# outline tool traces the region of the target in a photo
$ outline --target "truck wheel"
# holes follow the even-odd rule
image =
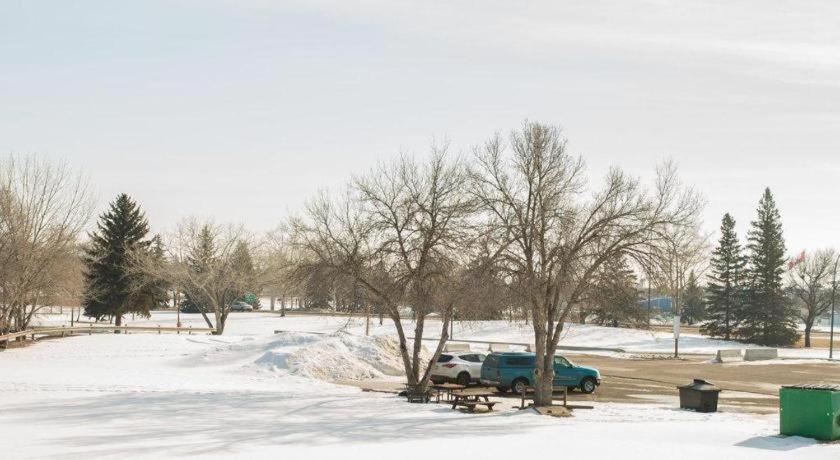
[[[590,394],[594,392],[597,386],[595,379],[591,378],[592,377],[587,377],[582,380],[580,386],[581,391],[586,394]]]
[[[513,392],[520,395],[524,393],[527,389],[529,383],[527,379],[523,378],[516,378],[512,383],[511,388]]]
[[[462,372],[457,375],[456,381],[459,385],[468,386],[471,382],[471,377],[469,373],[467,372]]]

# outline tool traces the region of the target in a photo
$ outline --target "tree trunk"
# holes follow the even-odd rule
[[[540,363],[538,358],[538,361],[535,370],[535,394],[534,403],[536,407],[552,406],[553,402],[553,384],[554,372],[553,365],[554,353],[547,353]]]
[[[422,342],[425,320],[425,315],[419,313],[415,310],[416,319],[414,333],[414,340],[412,352],[412,372],[419,380],[420,371],[419,364],[419,357],[422,347]]]
[[[550,338],[546,328],[546,320],[535,316],[532,323],[535,333],[535,367],[533,380],[531,383],[535,390],[534,401],[535,407],[539,407],[550,406],[553,401],[553,364],[554,354],[553,347],[549,347]],[[549,363],[547,367],[545,363]]]
[[[418,376],[412,372],[412,365],[407,346],[407,340],[400,320],[399,313],[395,306],[393,310],[389,309],[389,314],[394,322],[397,332],[399,343],[399,347],[401,356],[406,374],[406,377],[409,384],[414,384],[418,383]]]
[[[813,325],[813,320],[806,322],[805,327],[805,335],[804,342],[805,340],[804,347],[807,348],[811,348],[811,332]]]
[[[114,317],[114,324],[117,328],[118,327],[122,325],[122,315],[121,313],[117,313]],[[122,331],[116,330],[115,329],[115,334],[118,334]]]
[[[451,315],[445,315],[440,337],[440,339],[437,345],[434,353],[429,363],[424,372],[422,379],[420,379],[419,386],[420,392],[426,389],[430,380],[433,363],[437,362],[438,359],[443,350],[446,343],[449,339],[448,332],[449,326],[451,323]]]
[[[225,329],[226,321],[228,314],[227,310],[219,316],[217,320],[216,331],[215,335],[223,335],[224,329]]]

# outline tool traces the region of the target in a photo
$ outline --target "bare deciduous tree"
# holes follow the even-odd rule
[[[189,218],[180,224],[165,246],[167,253],[168,264],[163,265],[151,260],[146,261],[142,264],[145,271],[166,280],[175,288],[186,294],[197,306],[208,327],[214,328],[217,335],[223,334],[232,302],[240,298],[257,284],[256,278],[262,273],[258,268],[254,270],[242,265],[241,244],[250,244],[250,238],[241,227],[217,225],[211,222],[202,222]]]
[[[652,247],[652,256],[648,258],[650,262],[650,276],[660,289],[671,298],[675,324],[678,328],[677,322],[681,321],[681,311],[684,299],[683,293],[691,273],[702,274],[707,267],[709,247],[707,235],[702,234],[697,223],[688,221],[677,225],[664,225],[662,236]],[[675,330],[674,355],[679,356],[679,338]]]
[[[30,157],[11,156],[0,160],[0,332],[25,329],[38,311],[58,296],[67,294],[79,273],[66,270],[70,268],[78,269],[76,262],[78,237],[90,217],[91,205],[86,183],[80,175],[74,174],[65,164],[53,164]]]
[[[392,164],[382,165],[367,175],[355,179],[349,189],[336,201],[323,194],[308,204],[306,218],[292,219],[290,226],[293,244],[299,249],[300,258],[296,265],[304,273],[314,270],[329,270],[333,277],[354,280],[364,289],[371,301],[381,306],[396,326],[402,359],[409,383],[424,387],[429,381],[428,364],[421,362],[421,350],[427,316],[435,312],[441,319],[440,339],[432,359],[436,359],[447,339],[453,309],[461,289],[445,290],[440,288],[458,275],[461,257],[469,253],[470,242],[469,221],[472,205],[465,191],[467,175],[462,163],[447,156],[444,149],[434,150],[428,161],[420,164],[404,157]],[[413,312],[414,326],[411,350],[402,314],[407,308]]]
[[[534,379],[536,405],[549,405],[552,400],[553,366],[555,352],[565,321],[583,299],[595,273],[605,261],[621,253],[643,259],[653,243],[661,241],[668,226],[680,226],[693,221],[701,202],[694,190],[682,188],[671,165],[659,168],[654,190],[647,190],[635,179],[614,168],[608,173],[603,188],[588,196],[582,159],[569,154],[559,128],[536,123],[526,123],[521,130],[513,132],[507,142],[497,135],[476,151],[477,166],[473,175],[475,195],[483,202],[488,233],[494,236],[498,249],[498,263],[505,270],[515,297],[528,307],[534,329],[537,364]]]
[[[279,295],[280,301],[281,316],[285,316],[286,301],[293,296],[299,297],[302,290],[294,275],[294,261],[298,258],[294,255],[295,249],[288,241],[288,228],[282,226],[267,234],[263,254],[265,271],[264,288],[272,298],[272,303]]]
[[[832,280],[834,264],[837,256],[833,249],[821,249],[805,255],[804,260],[796,264],[788,272],[789,290],[797,301],[801,303],[800,318],[805,326],[805,347],[811,347],[811,333],[815,320],[827,312],[831,303],[831,292],[830,284]]]

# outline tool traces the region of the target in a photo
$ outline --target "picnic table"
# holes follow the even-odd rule
[[[438,390],[437,398],[436,402],[440,403],[440,396],[442,392],[446,397],[445,402],[452,402],[452,391],[465,390],[466,386],[458,384],[452,383],[444,383],[431,386],[437,390]]]
[[[487,407],[488,410],[492,411],[496,402],[489,401],[489,397],[495,395],[495,392],[492,392],[484,390],[452,390],[450,393],[452,406],[452,410],[458,407],[465,407],[472,412],[478,405]]]

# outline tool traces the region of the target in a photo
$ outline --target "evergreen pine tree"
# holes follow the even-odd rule
[[[236,298],[240,300],[245,300],[244,296],[249,293],[257,294],[256,280],[256,271],[247,241],[239,240],[231,254],[231,263],[232,269],[243,275],[242,278],[244,287],[243,292],[237,294]],[[259,308],[259,296],[251,304],[254,308]]]
[[[614,327],[643,327],[648,325],[648,312],[641,307],[636,276],[624,256],[608,259],[598,271],[591,301],[593,305],[591,312],[595,316],[594,323]]]
[[[198,275],[205,274],[209,275],[210,267],[213,260],[217,257],[216,252],[216,245],[212,231],[210,227],[205,225],[200,229],[198,237],[198,245],[191,249],[187,258],[187,262],[192,272]],[[211,311],[211,302],[205,297],[196,293],[191,294],[187,291],[181,305],[181,311],[188,313],[205,313]]]
[[[83,257],[86,267],[83,303],[85,310],[85,315],[98,320],[106,316],[112,316],[117,326],[121,325],[123,315],[127,313],[136,313],[147,316],[157,296],[140,270],[136,269],[133,257],[137,251],[149,251],[150,241],[144,239],[148,232],[148,224],[139,206],[127,194],[120,194],[115,201],[110,204],[108,211],[100,216],[96,231],[90,234],[90,242]]]
[[[701,333],[714,337],[719,337],[729,340],[735,337],[737,320],[741,315],[741,311],[744,301],[744,281],[745,259],[734,228],[736,222],[727,212],[723,217],[720,230],[721,234],[718,246],[713,252],[711,260],[711,272],[707,288],[706,303],[706,322],[701,329]]]
[[[168,291],[171,287],[170,283],[166,279],[159,275],[150,274],[141,268],[135,274],[135,278],[140,283],[135,291],[139,302],[144,302],[151,307],[166,307],[169,299]],[[162,241],[159,235],[155,235],[147,246],[146,250],[148,254],[146,258],[152,265],[158,268],[154,273],[162,273],[164,267],[167,262]]]
[[[780,214],[768,187],[759,202],[757,219],[751,223],[751,228],[748,235],[749,263],[748,273],[749,279],[747,302],[739,320],[738,335],[743,340],[764,345],[789,345],[798,340],[797,323],[797,312],[784,294],[782,278],[786,261]]]
[[[684,322],[689,325],[697,323],[705,319],[705,303],[703,297],[703,288],[698,283],[694,271],[691,271],[683,293],[683,299],[682,313],[681,317]]]

